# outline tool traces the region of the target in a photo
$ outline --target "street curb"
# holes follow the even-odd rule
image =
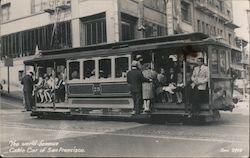
[[[23,97],[13,94],[7,92],[2,90],[0,90],[0,94],[1,98],[2,96],[14,99],[15,100],[23,100]]]

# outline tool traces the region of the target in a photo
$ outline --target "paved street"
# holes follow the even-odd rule
[[[28,112],[21,112],[22,108],[20,102],[4,98],[1,98],[1,118],[0,125],[1,133],[0,137],[1,145],[1,156],[15,156],[19,157],[34,156],[79,156],[83,157],[88,156],[116,156],[165,157],[198,157],[202,156],[215,157],[219,157],[223,156],[228,157],[248,157],[249,153],[249,117],[248,108],[243,105],[238,106],[234,112],[222,112],[221,115],[222,118],[220,122],[204,125],[161,124],[157,124],[139,123],[135,121],[113,120],[109,120],[101,121],[97,119],[79,120],[61,120],[38,119],[34,117],[30,117]]]

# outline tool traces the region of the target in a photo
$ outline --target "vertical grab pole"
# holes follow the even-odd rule
[[[69,74],[68,73],[68,65],[67,61],[65,61],[66,63],[66,67],[64,69],[64,78],[63,79],[65,83],[65,98],[64,98],[66,102],[68,99],[68,87],[67,83]]]
[[[8,87],[7,91],[9,95],[10,91],[10,66],[8,64],[7,69],[7,74],[8,82],[8,86],[7,89]]]
[[[39,77],[38,73],[37,64],[35,64],[35,79],[38,79],[38,83],[39,81]],[[35,88],[34,95],[35,99],[34,103],[34,107],[36,107],[37,101],[37,91]]]
[[[186,75],[187,71],[186,73],[187,70],[186,65],[187,67],[186,60],[186,55],[184,55],[183,64],[183,77],[184,91],[185,100],[184,104],[185,112],[186,114],[188,112],[187,103],[187,82]]]
[[[209,93],[208,91],[209,99],[209,110],[212,115],[212,84],[211,86],[212,82],[212,78],[210,73],[207,74],[209,75],[208,78],[208,87]],[[210,59],[211,55],[209,54],[211,54],[213,50],[212,51],[212,46],[208,46],[207,49],[206,55],[207,57],[206,61],[207,59],[207,64],[209,71],[210,72],[211,72],[211,66]]]
[[[56,69],[56,62],[54,61],[53,65],[54,73],[53,77],[54,83],[53,82],[54,86],[53,97],[53,109],[56,110],[55,103],[55,88],[56,84],[55,86],[56,83],[55,83]]]

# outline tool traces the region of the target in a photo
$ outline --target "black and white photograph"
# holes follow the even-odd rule
[[[212,157],[224,157],[249,158],[249,136],[250,52],[250,0],[0,0],[0,157],[168,157]]]

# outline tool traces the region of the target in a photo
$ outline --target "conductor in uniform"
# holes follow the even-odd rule
[[[22,78],[21,83],[23,86],[24,99],[25,103],[25,107],[26,111],[31,111],[33,105],[32,104],[33,100],[32,95],[33,89],[33,85],[37,83],[39,81],[37,80],[33,80],[33,77],[34,73],[32,72],[30,72]]]
[[[142,83],[145,82],[150,82],[151,80],[144,77],[142,73],[137,66],[137,62],[135,61],[133,61],[131,65],[132,70],[129,71],[127,75],[127,81],[130,87],[130,91],[133,99],[134,107],[134,112],[133,110],[132,114],[136,114],[136,115],[140,114],[140,112],[142,108]]]

